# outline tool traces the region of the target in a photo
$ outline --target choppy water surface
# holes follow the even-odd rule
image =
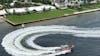
[[[65,55],[70,56],[99,56],[100,54],[99,52],[100,50],[99,46],[100,47],[99,41],[100,43],[100,39],[96,38],[76,38],[70,35],[63,35],[56,34],[52,35],[42,36],[45,38],[41,38],[41,37],[38,39],[36,40],[38,40],[37,43],[44,46],[50,46],[49,44],[53,45],[58,44],[58,45],[61,44],[74,44],[75,46],[74,52],[70,54],[62,55],[60,56],[67,56]],[[90,13],[78,15],[65,18],[60,19],[56,19],[44,22],[37,23],[37,25],[63,25],[74,26],[86,28],[95,28],[95,27],[99,29],[100,27],[100,12],[92,12],[94,13]],[[7,33],[8,33],[16,29],[16,28],[13,27],[8,24],[4,23],[0,23],[0,38],[1,36],[0,40],[0,44],[2,39]],[[1,46],[0,47],[0,56],[11,56],[7,54]],[[45,39],[46,41],[46,42],[44,41]],[[69,38],[72,37],[74,38]],[[56,38],[53,38],[54,37]]]

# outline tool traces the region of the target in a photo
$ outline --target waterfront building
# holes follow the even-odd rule
[[[31,0],[13,0],[13,2],[21,2],[28,3],[33,1]]]
[[[51,0],[52,4],[59,8],[68,8],[69,6],[72,7],[80,7],[80,5],[84,4],[85,1],[87,4],[89,0]],[[97,0],[91,0],[89,3],[97,3]]]
[[[52,5],[55,5],[57,8],[80,7],[80,5],[84,4],[85,3],[86,4],[87,3],[88,4],[88,3],[97,3],[97,0],[49,0],[51,2]],[[37,2],[38,1],[38,3],[42,3],[42,1],[43,1],[43,4],[44,2],[47,2],[48,5],[48,2],[47,1],[48,1],[48,0],[37,0],[37,1],[36,0],[13,0],[13,2],[9,5],[14,6],[15,2],[18,2],[22,4],[28,3],[28,4],[33,4],[33,2]],[[34,1],[32,2],[32,1]],[[99,1],[99,0],[98,1]]]
[[[82,5],[83,1],[81,0],[51,0],[52,4],[54,4],[56,7],[61,8],[68,8],[68,6],[74,7],[78,6],[79,7],[81,3]]]

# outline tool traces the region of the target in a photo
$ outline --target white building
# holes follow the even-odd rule
[[[25,3],[30,2],[33,0],[19,0],[21,1],[17,0],[13,0],[13,2],[27,2]]]
[[[69,6],[80,6],[80,2],[81,3],[83,2],[80,0],[51,0],[52,4],[54,4],[56,7],[61,8],[67,8]]]
[[[76,7],[80,7],[81,4],[84,4],[84,0],[51,0],[52,4],[54,4],[56,7],[61,8],[67,8],[69,6],[74,7],[78,6]],[[89,3],[96,3],[96,0],[94,0]],[[87,3],[87,0],[86,1]]]
[[[87,2],[88,0],[50,0],[52,4],[56,6],[58,8],[68,8],[68,6],[73,7],[80,7],[81,4],[84,4],[84,1]],[[13,0],[13,3],[10,4],[13,6],[15,2],[28,3],[32,3],[32,0]],[[94,0],[89,3],[97,3],[97,0]]]

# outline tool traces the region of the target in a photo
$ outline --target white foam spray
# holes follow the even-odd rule
[[[17,30],[10,33],[6,35],[3,39],[1,44],[7,52],[13,56],[39,56],[44,53],[47,53],[52,52],[50,50],[56,49],[61,47],[43,47],[39,45],[37,45],[36,43],[32,42],[37,38],[41,36],[47,35],[50,34],[59,34],[57,33],[62,34],[72,34],[74,36],[79,37],[83,37],[88,38],[86,37],[90,38],[88,37],[96,38],[100,38],[100,29],[98,28],[80,28],[73,26],[66,26],[57,25],[53,25],[49,26],[38,26],[30,27],[22,29]],[[25,42],[30,46],[36,49],[38,50],[29,49],[24,47],[23,46],[20,42],[22,42],[20,41],[26,37],[24,36],[31,35],[29,34],[35,34],[27,39]],[[56,54],[52,54],[52,56],[58,55]],[[51,55],[46,55],[48,56],[49,56]],[[45,55],[41,55],[44,56],[45,56]],[[35,33],[37,33],[36,35]]]

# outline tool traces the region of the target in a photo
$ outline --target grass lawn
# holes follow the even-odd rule
[[[100,8],[100,4],[94,4],[90,5],[84,5],[80,7],[82,8],[73,8],[73,10],[80,11],[93,9]]]
[[[69,9],[65,10],[59,10],[47,11],[40,13],[34,13],[22,15],[7,15],[7,19],[16,24],[22,23],[35,21],[43,19],[55,17],[64,15],[65,14],[69,14],[73,13],[73,11]]]
[[[44,19],[51,18],[64,15],[65,14],[71,14],[76,11],[80,11],[92,9],[100,8],[100,4],[96,4],[92,5],[86,6],[81,6],[81,8],[76,8],[63,10],[59,10],[47,11],[40,13],[34,13],[22,15],[15,15],[17,14],[11,15],[7,15],[7,19],[15,24],[25,23],[30,22],[36,21]]]

